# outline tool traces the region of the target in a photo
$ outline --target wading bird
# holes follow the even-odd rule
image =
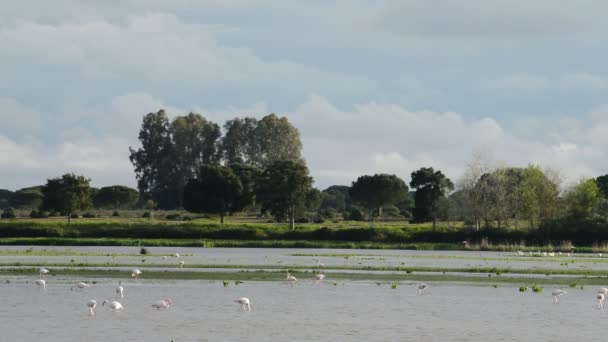
[[[84,282],[78,282],[70,288],[73,292],[74,288],[79,289],[84,289],[89,287],[90,285]]]
[[[89,309],[89,316],[93,316],[95,315],[94,310],[95,309],[97,304],[96,300],[90,300],[87,302],[87,306]]]
[[[240,304],[243,311],[250,311],[251,309],[250,304],[250,300],[247,298],[245,296],[234,301],[236,303]]]
[[[314,275],[314,280],[313,284],[320,284],[321,282],[325,277],[325,275],[320,273],[318,273]]]
[[[134,269],[132,272],[131,276],[132,278],[136,278],[136,279],[143,273],[138,269]]]
[[[317,265],[315,266],[319,267],[323,267],[326,266],[322,263],[321,263],[320,259],[312,259],[317,262]]]
[[[608,288],[604,287],[603,287],[599,289],[598,288],[598,293],[600,293],[604,295],[607,295],[608,293]]]
[[[184,268],[183,267],[185,263],[186,262],[182,260],[181,262],[180,260],[180,268]]]
[[[166,299],[158,301],[152,304],[152,307],[156,308],[158,310],[164,309],[168,309],[172,304],[172,303],[171,299],[167,298]]]
[[[558,303],[558,297],[563,296],[561,295],[567,294],[567,292],[563,290],[557,289],[553,291],[552,290],[552,295],[554,299],[554,303]]]
[[[46,288],[46,284],[45,280],[41,279],[37,280],[36,279],[35,283],[37,286],[46,292],[47,291]]]
[[[174,256],[174,257],[179,258],[180,256],[180,254],[179,253],[175,253]]]
[[[423,294],[423,293],[428,287],[429,286],[425,283],[422,283],[418,285],[418,293],[419,295]]]
[[[289,282],[292,287],[293,287],[294,283],[298,280],[297,279],[294,275],[293,277],[288,271],[287,274],[286,278],[287,282]]]
[[[47,276],[49,272],[49,270],[45,268],[40,268],[39,271],[40,277],[43,278]]]
[[[598,293],[596,297],[598,301],[598,308],[602,310],[603,312],[603,304],[605,299],[605,295],[602,293]]]
[[[119,281],[118,286],[115,290],[116,294],[117,297],[124,298],[124,289],[122,285],[121,281]]]
[[[124,308],[120,302],[116,301],[110,301],[104,300],[104,301],[101,306],[105,306],[107,303],[110,309],[115,311],[124,310]]]

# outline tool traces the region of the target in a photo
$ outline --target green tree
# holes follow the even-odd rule
[[[68,216],[68,223],[71,223],[71,214],[79,210],[84,210],[92,206],[90,179],[72,174],[65,174],[59,178],[48,179],[46,185],[42,187],[43,199],[41,206],[41,210],[52,211],[58,211]]]
[[[178,208],[180,201],[179,195],[180,191],[175,184],[175,173],[176,165],[174,155],[174,151],[171,139],[168,116],[164,110],[161,110],[156,113],[150,113],[144,116],[143,122],[139,135],[141,146],[137,151],[130,147],[130,159],[134,167],[140,193],[140,196],[154,200],[161,208],[168,209]]]
[[[110,208],[117,210],[131,207],[135,205],[139,198],[139,194],[138,191],[129,187],[118,185],[113,186],[101,187],[92,198],[96,208]]]
[[[352,183],[349,193],[353,201],[360,204],[369,210],[377,211],[377,216],[382,217],[382,206],[396,205],[406,200],[408,195],[409,190],[404,181],[395,175],[383,174],[376,174],[374,175],[368,175],[360,176],[356,181]]]
[[[436,227],[438,205],[441,199],[445,197],[448,193],[454,189],[454,183],[439,170],[435,171],[432,167],[427,168],[422,168],[416,171],[412,172],[410,186],[416,190],[415,197],[415,206],[413,214],[414,220],[420,222],[429,221],[433,221],[433,231]]]
[[[178,198],[177,207],[181,206],[181,193],[187,182],[192,178],[196,178],[197,174],[202,167],[206,165],[217,165],[219,162],[220,154],[217,147],[219,138],[221,135],[220,127],[216,124],[208,120],[200,114],[192,113],[184,116],[178,116],[170,123],[169,130],[173,154],[170,159],[173,161],[174,174],[171,180],[173,184],[169,187],[176,189]]]
[[[183,200],[185,209],[192,212],[205,213],[215,213],[220,215],[221,222],[223,225],[225,215],[237,211],[242,210],[244,206],[250,204],[242,202],[242,194],[243,188],[239,179],[230,168],[222,166],[202,166],[198,179],[191,179],[185,187]]]
[[[42,202],[43,195],[41,190],[41,186],[30,187],[21,189],[16,191],[11,197],[9,203],[11,207],[19,209],[31,209],[38,208]]]
[[[551,178],[541,170],[539,166],[531,165],[523,170],[522,179],[518,188],[519,197],[521,202],[521,208],[522,216],[528,220],[532,228],[539,227],[537,226],[555,217],[558,211],[559,185],[557,181]]]
[[[250,117],[246,117],[244,118],[237,118],[227,121],[224,126],[225,133],[221,141],[221,149],[225,163],[229,165],[236,164],[254,163],[253,160],[258,153],[258,147],[256,143],[256,128],[258,123],[257,119]]]
[[[600,176],[595,179],[595,181],[601,193],[604,198],[608,198],[608,174],[606,175]]]
[[[312,187],[313,179],[309,175],[308,169],[303,163],[290,160],[280,160],[274,162],[267,167],[260,177],[257,188],[256,197],[258,201],[262,206],[262,211],[269,211],[275,218],[279,219],[288,218],[290,229],[295,229],[295,219],[297,208],[305,204],[311,199],[310,192],[313,191]]]
[[[258,121],[254,133],[255,140],[254,142],[256,154],[250,156],[252,164],[264,169],[277,161],[282,161],[286,160],[293,161],[301,161],[301,152],[302,146],[298,130],[290,124],[286,117],[279,117],[274,114],[270,114]]]
[[[566,192],[564,197],[567,210],[569,216],[577,220],[583,220],[591,218],[591,217],[602,197],[600,189],[594,179],[582,179],[579,183],[572,187]]]
[[[249,164],[244,164],[236,163],[229,166],[232,171],[238,178],[242,186],[242,190],[239,197],[236,200],[235,207],[243,209],[256,204],[256,184],[262,172],[261,170],[256,167]]]
[[[10,202],[12,195],[13,197],[14,192],[6,189],[0,189],[0,209],[4,208],[8,208],[10,206]]]

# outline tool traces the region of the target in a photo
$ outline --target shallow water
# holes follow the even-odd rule
[[[125,312],[110,312],[100,301],[113,295],[117,280],[95,279],[98,283],[83,291],[70,291],[70,284],[78,280],[69,278],[50,279],[47,293],[39,291],[32,282],[35,278],[11,277],[11,283],[5,284],[6,277],[0,277],[2,341],[36,341],[55,342],[78,341],[200,341],[473,341],[564,341],[572,340],[593,341],[604,340],[606,314],[595,308],[595,288],[569,289],[558,305],[552,303],[551,288],[545,288],[543,293],[520,293],[516,287],[482,287],[463,284],[431,283],[427,293],[418,296],[414,286],[400,282],[395,290],[386,284],[379,286],[372,282],[341,282],[336,286],[327,282],[319,286],[303,281],[292,287],[282,282],[251,282],[224,287],[221,282],[125,280]],[[150,307],[155,300],[171,297],[175,304],[165,312]],[[243,296],[250,297],[253,311],[244,313],[233,300]],[[94,297],[99,303],[96,316],[88,317],[86,301]]]

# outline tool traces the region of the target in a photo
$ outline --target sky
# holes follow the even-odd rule
[[[608,2],[597,0],[534,0],[391,0],[379,1],[357,0],[173,0],[43,0],[2,1],[0,8],[0,188],[16,189],[43,183],[68,171],[89,176],[94,186],[121,184],[135,186],[136,180],[128,158],[129,146],[138,147],[137,137],[143,114],[163,108],[173,116],[196,112],[219,124],[238,116],[263,116],[270,113],[286,116],[300,130],[304,156],[319,189],[335,184],[349,184],[362,174],[394,173],[408,182],[410,173],[421,167],[435,167],[457,182],[474,153],[481,151],[496,165],[524,166],[533,163],[559,171],[566,182],[608,174],[608,24],[603,15],[608,12]]]

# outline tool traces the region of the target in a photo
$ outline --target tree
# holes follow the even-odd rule
[[[262,211],[269,211],[275,218],[279,219],[288,218],[290,229],[295,229],[295,221],[296,211],[300,206],[305,205],[311,199],[311,195],[313,179],[309,175],[308,169],[303,163],[289,160],[280,160],[274,162],[267,167],[261,175],[257,186],[256,197],[258,201],[262,206]]]
[[[529,222],[531,227],[534,228],[546,221],[555,217],[558,211],[559,182],[557,178],[552,175],[550,171],[545,174],[538,166],[530,165],[522,172],[522,179],[517,189],[521,203],[521,210],[523,215]]]
[[[68,173],[58,178],[48,179],[46,185],[42,187],[43,199],[41,206],[41,210],[54,211],[58,211],[68,216],[68,223],[71,223],[71,214],[78,210],[84,210],[92,206],[90,179],[72,174]]]
[[[30,187],[21,189],[12,194],[11,198],[9,203],[11,207],[19,209],[31,209],[38,208],[42,202],[43,195],[41,191],[41,186]]]
[[[257,153],[252,158],[252,164],[263,168],[267,167],[276,161],[282,161],[286,160],[293,161],[301,161],[301,152],[302,146],[298,130],[290,124],[286,117],[279,117],[274,114],[270,114],[259,120],[255,129],[255,142]]]
[[[14,192],[6,189],[0,189],[0,209],[3,208],[7,208],[10,206],[10,202],[12,195],[13,197]]]
[[[227,121],[224,126],[225,134],[221,142],[221,149],[225,163],[229,165],[236,164],[253,163],[254,158],[258,152],[258,147],[256,143],[255,131],[258,123],[257,119],[250,117],[246,117],[244,118],[237,118]]]
[[[368,175],[360,176],[356,181],[352,183],[349,193],[353,201],[360,204],[369,210],[375,210],[378,216],[382,217],[382,206],[395,205],[406,200],[409,190],[404,181],[395,175],[383,174],[376,174],[374,175]]]
[[[608,198],[608,174],[606,175],[600,176],[595,179],[595,181],[601,193],[604,198]]]
[[[184,208],[189,211],[201,213],[215,213],[220,215],[221,224],[223,224],[225,215],[242,209],[249,204],[242,201],[242,194],[243,188],[239,179],[230,168],[222,166],[202,166],[198,179],[191,179],[185,187],[183,197]]]
[[[113,186],[103,187],[98,190],[93,198],[93,201],[96,207],[101,208],[110,208],[117,210],[134,206],[139,199],[139,195],[138,191],[129,187],[118,185]]]
[[[247,164],[242,164],[236,163],[229,166],[229,167],[239,180],[242,186],[242,190],[239,196],[236,200],[235,207],[241,208],[241,210],[249,206],[255,205],[256,201],[256,184],[261,174],[261,170],[254,166]]]
[[[139,135],[141,146],[137,151],[130,147],[130,159],[135,168],[136,176],[141,197],[151,199],[158,203],[161,208],[170,209],[178,207],[180,201],[179,194],[179,190],[175,185],[175,166],[174,152],[169,127],[169,121],[166,112],[160,109],[157,113],[150,113],[144,116],[143,122]]]
[[[491,155],[488,151],[475,151],[473,155],[472,159],[467,162],[465,172],[459,183],[459,188],[463,191],[463,195],[460,199],[465,207],[469,209],[467,211],[470,219],[474,224],[476,230],[479,230],[480,226],[480,221],[484,214],[487,207],[487,188],[478,185],[478,180],[485,174],[490,173]]]
[[[219,163],[220,155],[217,145],[218,140],[221,135],[220,127],[216,124],[208,120],[201,115],[193,113],[183,116],[178,116],[173,120],[169,126],[169,132],[173,153],[171,157],[174,175],[171,179],[172,183],[171,188],[176,189],[178,201],[177,206],[181,206],[181,193],[189,179],[195,178],[200,169],[206,165],[216,165]]]
[[[565,199],[568,215],[576,220],[583,220],[591,218],[594,211],[602,198],[601,192],[595,180],[591,179],[583,179],[577,184],[569,189],[565,194]]]
[[[436,227],[438,205],[441,199],[445,197],[448,193],[454,189],[454,184],[440,170],[436,171],[431,167],[427,168],[422,168],[412,173],[411,178],[410,186],[416,189],[415,198],[414,219],[419,222],[432,220],[433,224],[433,231]]]

